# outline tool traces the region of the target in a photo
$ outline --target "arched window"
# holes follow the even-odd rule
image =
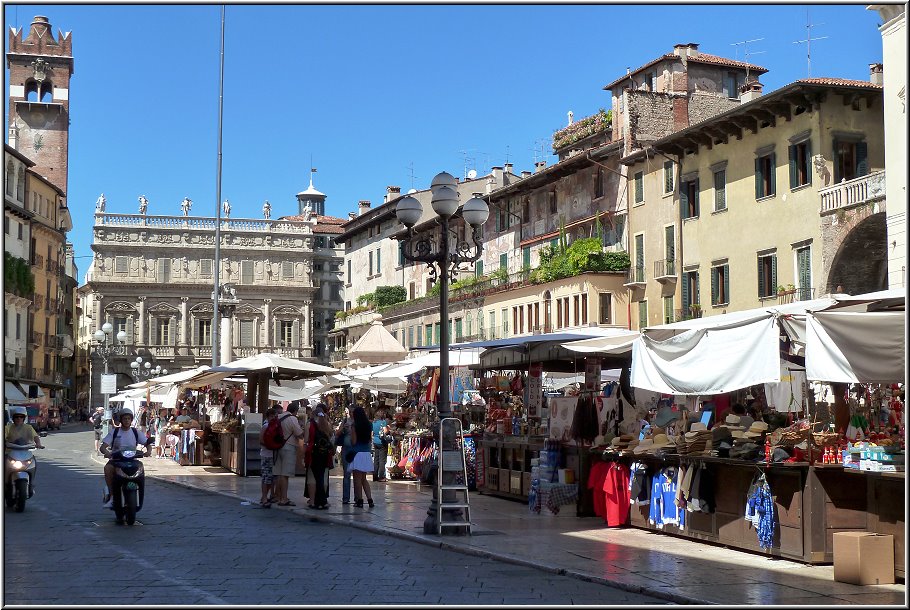
[[[38,94],[38,88],[37,84],[34,80],[26,81],[25,90],[25,96],[27,101],[33,102],[37,102],[39,97]]]
[[[52,92],[53,88],[52,84],[48,82],[44,82],[41,88],[41,102],[46,103],[51,103],[53,100],[53,96]]]
[[[25,170],[24,166],[20,166],[18,173],[18,178],[16,186],[17,195],[16,196],[18,200],[24,202],[25,200],[25,181],[26,183],[25,174]]]
[[[13,161],[10,158],[6,167],[5,177],[6,185],[6,194],[11,196],[13,195],[15,168]]]

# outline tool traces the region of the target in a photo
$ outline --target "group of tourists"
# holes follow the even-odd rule
[[[334,427],[329,419],[327,406],[323,403],[306,407],[306,430],[301,426],[298,418],[299,406],[295,401],[284,412],[280,406],[270,407],[266,412],[260,435],[261,506],[268,509],[273,503],[282,506],[297,506],[288,496],[288,480],[297,473],[298,453],[302,452],[306,475],[304,495],[307,499],[306,507],[316,510],[328,509],[329,472],[339,464],[343,469],[342,504],[349,505],[352,501],[355,508],[371,507],[375,505],[368,476],[379,482],[385,481],[385,462],[390,433],[385,409],[378,409],[376,420],[371,422],[363,406],[345,406],[343,419]]]

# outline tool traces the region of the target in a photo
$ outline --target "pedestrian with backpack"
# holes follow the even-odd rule
[[[349,505],[351,499],[352,475],[349,462],[348,464],[344,457],[352,447],[351,440],[351,428],[353,423],[352,416],[352,409],[349,405],[344,408],[345,415],[335,432],[335,445],[342,448],[341,454],[342,456],[341,464],[343,469],[342,500],[342,505]]]
[[[103,407],[99,406],[91,416],[91,422],[93,426],[94,438],[94,447],[96,453],[100,453],[100,446],[103,428]]]
[[[289,406],[286,413],[280,416],[279,421],[283,438],[283,444],[275,453],[276,457],[273,468],[273,473],[275,477],[275,489],[273,494],[278,500],[277,505],[282,506],[297,506],[288,499],[288,491],[289,477],[296,475],[298,440],[304,436],[304,432],[299,423],[297,416],[299,405],[293,401]]]
[[[274,442],[275,434],[276,423],[280,433],[280,425],[278,421],[278,411],[272,407],[266,410],[266,419],[263,424],[260,434],[260,450],[261,498],[259,503],[262,508],[271,508],[275,479],[273,473],[274,460],[277,449],[271,448]],[[271,437],[266,437],[271,431]]]
[[[305,458],[308,468],[312,473],[314,482],[310,496],[309,507],[319,510],[324,510],[329,508],[327,500],[328,489],[327,471],[335,450],[333,430],[326,413],[328,407],[323,403],[319,403],[314,410],[314,416],[310,419],[308,439]]]

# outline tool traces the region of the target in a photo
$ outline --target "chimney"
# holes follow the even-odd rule
[[[19,129],[15,124],[9,127],[8,143],[11,148],[18,150],[18,143]]]
[[[699,45],[698,43],[691,43],[691,42],[687,44],[687,56],[691,58],[697,58],[699,55],[698,49]]]
[[[384,202],[387,202],[400,196],[400,192],[401,188],[397,186],[387,186],[387,192],[384,199]]]
[[[365,213],[369,210],[371,206],[371,202],[368,200],[360,200],[358,203],[358,216]]]
[[[513,164],[511,163],[505,163],[504,166],[504,173],[509,174],[513,173]]]
[[[528,177],[532,175],[532,172],[531,172],[527,170],[523,170],[521,173],[521,178],[523,179]]]
[[[493,179],[494,185],[494,189],[504,185],[503,178],[503,168],[499,166],[493,166],[491,172]]]
[[[546,161],[537,161],[539,162],[535,162],[535,172],[533,173],[537,173],[543,170],[546,166]]]
[[[492,193],[496,188],[496,184],[494,176],[492,174],[487,177],[486,187],[485,190],[486,194]]]
[[[873,63],[869,64],[870,74],[870,82],[879,85],[883,85],[883,64],[879,63]]]
[[[686,44],[675,44],[673,48],[673,54],[680,57],[686,57],[687,53],[688,45]]]
[[[761,96],[762,94],[763,85],[756,79],[752,79],[745,83],[741,88],[741,92],[740,99],[743,104],[753,100]]]

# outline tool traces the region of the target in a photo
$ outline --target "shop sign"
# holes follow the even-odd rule
[[[601,370],[601,357],[589,357],[591,356],[585,358],[585,390],[591,392],[597,392],[600,390]]]
[[[110,374],[103,374],[101,377],[101,390],[100,390],[102,394],[116,394],[117,390],[116,386],[117,376]]]
[[[527,388],[528,390],[528,395],[525,401],[528,407],[527,413],[528,417],[539,417],[541,412],[542,402],[542,363],[539,362],[530,364]]]

